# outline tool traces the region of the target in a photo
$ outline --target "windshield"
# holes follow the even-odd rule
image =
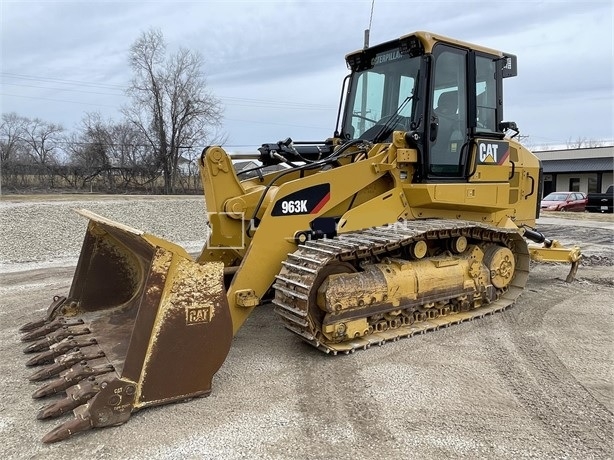
[[[566,201],[569,195],[567,194],[562,194],[552,193],[548,195],[542,200],[547,201]]]
[[[402,54],[396,49],[379,53],[372,59],[373,67],[367,70],[356,72],[351,76],[350,93],[347,100],[343,128],[343,134],[350,139],[361,138],[371,140],[376,136],[384,124],[388,123],[396,130],[409,130],[409,123],[411,119],[415,100],[413,98],[420,65],[420,58],[413,58]]]

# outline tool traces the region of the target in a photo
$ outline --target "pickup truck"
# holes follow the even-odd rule
[[[586,211],[593,212],[605,212],[612,213],[614,210],[614,185],[610,185],[605,193],[589,193],[587,196],[587,200]]]

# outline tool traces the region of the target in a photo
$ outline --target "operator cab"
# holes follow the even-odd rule
[[[360,50],[345,57],[351,71],[341,123],[340,137],[347,139],[364,139],[375,143],[391,141],[392,131],[405,131],[411,146],[417,149],[419,154],[418,176],[419,180],[457,180],[471,176],[470,154],[478,139],[490,141],[491,155],[482,157],[500,165],[496,147],[506,148],[502,143],[508,123],[502,123],[503,111],[502,78],[516,75],[516,56],[424,32],[419,32],[377,46]]]

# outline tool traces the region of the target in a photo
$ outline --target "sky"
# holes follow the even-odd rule
[[[62,124],[67,131],[75,131],[86,113],[99,112],[106,119],[121,121],[120,107],[129,102],[124,93],[132,75],[128,63],[129,48],[145,30],[160,28],[171,52],[183,46],[204,56],[208,90],[220,99],[224,108],[222,129],[228,151],[252,151],[263,143],[286,139],[320,141],[334,133],[342,81],[348,72],[344,56],[363,47],[364,31],[371,21],[371,46],[422,29],[518,55],[518,76],[504,81],[504,120],[516,121],[526,144],[538,150],[583,139],[614,144],[614,8],[612,0],[592,1],[381,1],[245,1],[26,1],[0,0],[0,111]]]

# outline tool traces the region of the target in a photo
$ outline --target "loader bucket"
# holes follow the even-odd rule
[[[134,411],[144,407],[164,404],[210,394],[213,376],[226,358],[232,338],[232,324],[223,279],[223,263],[198,264],[179,246],[81,209],[79,213],[90,219],[73,281],[68,297],[55,297],[44,318],[24,325],[22,341],[29,342],[24,352],[37,354],[28,361],[27,366],[44,366],[30,376],[33,381],[52,379],[33,392],[34,399],[65,392],[67,397],[52,402],[40,410],[38,418],[56,417],[73,411],[74,417],[51,431],[42,440],[46,442],[59,441],[79,431],[124,423]]]

